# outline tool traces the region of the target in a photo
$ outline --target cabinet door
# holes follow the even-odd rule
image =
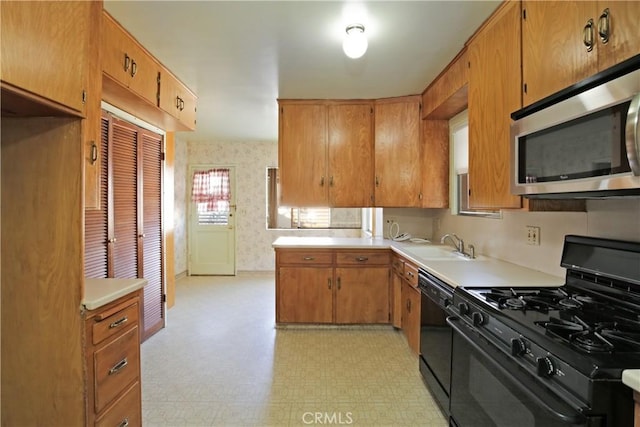
[[[2,50],[0,64],[0,80],[80,112],[84,112],[83,94],[85,79],[91,2],[63,1],[37,2],[4,1],[0,3],[1,16]]]
[[[449,205],[449,125],[447,120],[422,120],[423,130],[422,134],[423,144],[422,173],[422,207],[427,208],[447,208]]]
[[[382,207],[420,207],[421,180],[420,98],[419,96],[380,101],[375,103],[375,141],[374,145],[375,159],[375,206]]]
[[[583,42],[583,30],[589,19],[596,19],[597,3],[593,1],[538,1],[524,0],[522,4],[523,9],[522,30],[522,60],[523,90],[523,105],[528,105],[575,83],[597,72],[597,53],[600,49],[599,41],[592,51],[588,52]],[[510,38],[497,39],[503,44],[510,44]],[[637,21],[632,27],[637,34]],[[508,84],[510,80],[502,79],[503,83]]]
[[[410,348],[415,354],[419,354],[420,336],[420,320],[421,315],[420,311],[421,299],[420,291],[418,289],[410,286],[405,280],[402,285],[403,314],[402,323],[402,327]]]
[[[328,182],[326,162],[327,152],[326,134],[327,118],[327,110],[325,105],[301,104],[281,104],[280,109],[279,160],[280,204],[286,206],[328,206],[327,190]]]
[[[609,24],[610,32],[609,41],[604,45],[598,36],[597,38],[598,62],[598,68],[601,71],[640,53],[640,30],[638,27],[640,20],[640,1],[600,1],[593,17],[596,24],[607,7],[609,10]]]
[[[361,104],[350,104],[328,105],[329,173],[329,191],[330,205],[334,207],[362,207],[371,206],[373,202],[373,108],[371,102]]]
[[[389,290],[389,267],[372,267],[368,266],[364,268],[336,268],[336,323],[348,324],[353,323],[389,323]]]
[[[472,208],[485,209],[508,208],[520,208],[521,204],[520,197],[510,194],[510,113],[521,108],[520,87],[520,4],[516,2],[507,2],[489,25],[482,30],[468,47],[470,64],[469,87],[469,172],[470,204]]]
[[[333,319],[333,269],[329,267],[279,267],[278,272],[277,297],[278,304],[277,311],[277,322],[284,323],[331,323]]]
[[[397,328],[401,328],[402,326],[403,301],[402,294],[402,287],[403,283],[402,276],[402,272],[394,270],[392,277],[392,315],[391,317],[392,321],[392,325]]]
[[[181,82],[165,69],[161,67],[161,73],[159,89],[159,107],[172,116],[176,118],[190,130],[195,129],[196,113],[196,96],[188,90]]]

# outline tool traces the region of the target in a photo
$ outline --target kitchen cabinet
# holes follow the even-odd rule
[[[526,106],[640,53],[640,34],[637,24],[640,20],[640,2],[630,1],[543,2],[525,0],[522,4],[522,46],[523,104]],[[604,31],[608,27],[609,31],[608,39],[605,43],[599,33],[600,28]],[[591,40],[591,50],[585,44],[585,40]]]
[[[58,1],[37,3],[31,2],[7,1],[0,4],[1,17],[2,49],[0,71],[3,93],[3,111],[15,112],[11,102],[15,99],[10,95],[17,93],[24,99],[32,101],[39,97],[38,102],[48,103],[54,109],[58,108],[70,115],[83,116],[85,107],[88,59],[92,52],[88,50],[90,32],[94,30],[90,27],[91,2]],[[20,113],[33,114],[31,109]]]
[[[468,87],[468,79],[469,67],[466,47],[464,47],[445,69],[439,75],[425,90],[422,94],[422,118],[432,120],[448,120],[465,109],[467,107]]]
[[[102,68],[104,74],[140,97],[153,105],[157,105],[158,93],[158,77],[160,70],[159,65],[147,51],[122,27],[105,11],[103,15],[103,28],[102,47],[103,53]]]
[[[397,328],[402,328],[402,309],[403,305],[402,292],[402,288],[404,272],[404,266],[405,260],[395,254],[392,259],[392,270],[391,285],[392,289],[391,320],[392,325]]]
[[[403,97],[375,100],[374,160],[375,182],[375,194],[374,198],[376,207],[420,207],[422,203],[421,185],[422,181],[421,140],[420,96]]]
[[[334,284],[333,271],[333,252],[328,250],[276,250],[276,323],[331,323],[333,319],[333,288]]]
[[[640,393],[636,391],[634,391],[635,408],[634,419],[634,427],[640,427]]]
[[[297,249],[276,249],[276,323],[334,323],[338,324],[371,323],[389,323],[390,298],[389,277],[389,250],[368,251],[316,249],[309,250]]]
[[[139,326],[140,312],[140,292],[139,290],[95,310],[88,311],[85,316],[86,356],[87,376],[91,379],[88,383],[88,425],[141,425],[140,344]]]
[[[469,199],[470,207],[477,209],[521,208],[521,198],[510,193],[510,113],[521,108],[520,84],[520,2],[505,2],[500,7],[477,33],[468,46],[469,64],[469,95],[468,104],[469,126]]]
[[[195,130],[196,122],[196,96],[166,68],[161,66],[160,68],[159,87],[159,107],[177,119],[190,130]]]
[[[448,120],[422,120],[422,137],[423,141],[422,150],[422,207],[427,208],[447,208],[449,205],[449,125]]]
[[[406,337],[409,347],[415,354],[419,354],[420,338],[421,304],[421,295],[418,286],[418,270],[416,266],[409,262],[405,261],[404,266],[404,279],[402,283],[402,330]]]
[[[292,101],[280,100],[279,135],[279,148],[280,204],[292,206],[318,206],[349,207],[370,206],[373,198],[372,178],[373,174],[372,139],[372,104],[367,101],[357,102],[343,101]]]

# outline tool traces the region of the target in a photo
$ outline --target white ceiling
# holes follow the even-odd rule
[[[369,1],[365,2],[295,1],[128,1],[106,0],[104,7],[155,56],[198,95],[197,131],[179,135],[181,139],[200,141],[277,141],[277,98],[379,98],[421,93],[458,52],[465,42],[498,5],[500,1]],[[349,59],[342,53],[341,44],[346,25],[362,22],[369,42],[368,52],[360,59]]]

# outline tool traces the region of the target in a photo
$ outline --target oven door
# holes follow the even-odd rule
[[[475,333],[472,327],[460,319],[451,317],[447,319],[453,330],[451,394],[450,392],[450,413],[453,425],[459,427],[529,427],[600,426],[604,425],[600,418],[587,418],[575,408],[565,403],[538,383],[526,373],[518,370],[517,365],[510,360],[509,356]]]

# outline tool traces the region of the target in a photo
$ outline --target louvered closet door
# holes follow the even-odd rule
[[[104,278],[108,277],[108,256],[107,251],[108,229],[108,162],[109,128],[110,124],[108,115],[101,118],[101,141],[99,157],[100,167],[100,210],[85,210],[85,277],[96,278]]]
[[[149,282],[144,289],[144,298],[143,341],[164,327],[165,318],[163,296],[164,292],[163,273],[162,220],[162,168],[163,164],[162,155],[164,141],[162,136],[143,130],[141,134],[142,152],[142,182],[143,214],[142,255],[143,259],[141,275]]]
[[[113,277],[120,278],[138,278],[138,272],[138,199],[138,142],[139,128],[128,123],[114,118],[112,122],[112,142],[111,149],[112,175],[113,207],[113,235],[115,239],[113,246]]]

